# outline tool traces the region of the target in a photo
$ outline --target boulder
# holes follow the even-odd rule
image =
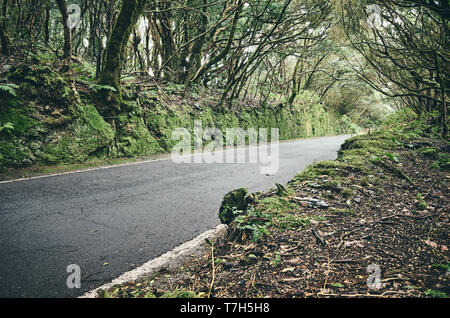
[[[230,224],[239,213],[236,213],[236,211],[241,211],[241,213],[246,211],[249,205],[252,200],[248,195],[248,189],[244,188],[240,188],[230,192],[224,196],[221,206],[219,210],[219,218],[223,224]]]

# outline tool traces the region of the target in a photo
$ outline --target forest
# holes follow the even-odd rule
[[[447,109],[450,91],[450,1],[444,0],[1,0],[0,7],[0,178],[5,181],[152,159],[170,153],[176,144],[172,134],[179,127],[194,131],[195,120],[223,131],[228,127],[278,129],[280,141],[289,141],[312,137],[354,135],[340,147],[336,161],[316,162],[284,185],[278,184],[268,192],[249,194],[246,189],[226,195],[218,216],[228,227],[228,236],[223,244],[208,242],[204,258],[195,266],[176,270],[174,283],[162,275],[156,283],[149,277],[139,284],[128,282],[99,292],[99,297],[391,297],[448,297],[448,186],[449,153]],[[379,250],[368,248],[368,259],[391,270],[412,263],[410,272],[387,272],[382,291],[371,295],[359,277],[369,263],[359,248],[376,242]],[[316,261],[308,250],[310,244],[324,258]],[[0,201],[0,212],[9,205],[6,194]],[[185,280],[183,275],[194,275],[197,280]],[[292,255],[300,245],[304,247],[298,254]],[[363,261],[364,267],[351,267]],[[391,244],[381,237],[391,237]]]
[[[151,103],[180,104],[171,100],[170,94],[194,97],[202,95],[215,101],[206,108],[225,114],[242,103],[239,113],[245,112],[249,105],[260,109],[281,107],[291,114],[297,109],[302,113],[311,113],[313,118],[322,116],[327,123],[307,123],[303,132],[284,137],[288,138],[356,130],[356,126],[371,127],[393,110],[411,109],[418,115],[431,118],[444,137],[447,133],[447,96],[449,87],[448,38],[448,1],[269,1],[87,1],[41,1],[3,0],[0,30],[3,69],[0,90],[2,97],[2,130],[11,143],[4,146],[3,167],[18,167],[39,161],[55,162],[83,160],[95,154],[107,152],[107,156],[133,156],[169,150],[167,142],[148,142],[153,138],[167,137],[154,123],[157,116],[146,116]],[[52,123],[46,132],[33,132],[43,145],[29,145],[24,126],[35,126],[29,109],[18,111],[14,105],[43,88],[43,75],[51,88],[55,79],[60,79],[61,98],[67,98],[66,104],[77,104],[70,96],[96,109],[102,118],[96,118],[114,131],[98,131],[108,142],[98,142],[87,149],[69,149],[53,142],[57,130],[68,131],[72,120],[80,116],[77,111],[64,108],[53,109],[54,117],[42,110],[39,114]],[[41,100],[33,101],[45,108],[54,97],[52,92],[40,93]],[[140,127],[140,132],[126,131],[129,121]],[[22,150],[8,155],[8,149],[13,153],[18,144],[23,144]],[[130,118],[132,112],[141,114]]]

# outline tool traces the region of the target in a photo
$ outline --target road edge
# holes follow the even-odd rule
[[[161,153],[156,155],[151,155],[147,158],[143,157],[129,158],[111,158],[114,159],[119,159],[125,162],[116,164],[101,163],[95,164],[91,167],[73,169],[69,167],[67,171],[63,170],[59,172],[58,171],[47,173],[35,173],[28,177],[13,178],[9,178],[7,173],[5,177],[0,174],[0,184],[6,184],[25,181],[30,181],[35,179],[39,179],[82,173],[106,169],[116,168],[157,162],[162,161],[171,160],[170,153]],[[346,136],[354,136],[357,134],[340,134],[338,135],[312,136],[300,138],[283,140],[278,141],[280,144],[284,143],[331,137]],[[239,147],[245,147],[256,146],[254,145],[241,145],[234,148],[234,150],[239,149]],[[188,157],[202,154],[202,150],[197,150],[200,152],[185,156]],[[274,142],[268,142],[268,146]],[[219,150],[220,153],[225,150]],[[41,168],[46,168],[46,166],[42,166]]]
[[[206,252],[210,248],[205,240],[207,239],[214,242],[221,239],[224,239],[227,234],[228,226],[223,224],[221,224],[212,229],[204,232],[193,239],[182,244],[176,247],[170,251],[160,256],[149,261],[137,268],[127,272],[110,282],[87,292],[78,298],[97,298],[99,290],[106,290],[116,285],[120,285],[129,282],[134,281],[157,272],[163,269],[172,269],[177,267],[185,261],[189,256],[197,256]]]

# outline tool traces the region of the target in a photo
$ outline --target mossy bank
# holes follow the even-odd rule
[[[347,117],[343,118],[327,111],[325,107],[314,94],[306,92],[298,96],[290,108],[283,103],[258,105],[243,101],[224,109],[217,109],[219,92],[202,90],[186,92],[174,85],[147,88],[129,82],[123,91],[123,103],[121,107],[121,114],[113,118],[103,117],[97,108],[97,92],[103,88],[93,82],[88,64],[73,63],[70,71],[63,75],[45,65],[25,66],[3,66],[0,88],[0,170],[28,167],[36,164],[45,165],[56,165],[117,158],[142,156],[169,152],[177,141],[172,139],[172,132],[177,128],[186,128],[192,131],[195,119],[202,121],[204,127],[215,127],[225,132],[227,128],[280,128],[280,140],[355,132],[357,128]]]

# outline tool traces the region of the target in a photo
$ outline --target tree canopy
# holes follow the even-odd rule
[[[235,99],[256,98],[263,102],[292,104],[300,92],[311,91],[335,111],[361,119],[384,111],[377,107],[407,107],[433,118],[440,123],[443,135],[447,133],[447,108],[449,88],[449,1],[404,0],[394,1],[372,0],[170,0],[3,0],[0,23],[1,53],[6,56],[17,50],[22,50],[25,61],[42,51],[53,53],[61,60],[61,67],[67,67],[71,62],[83,60],[95,65],[95,71],[100,89],[98,108],[106,116],[114,116],[121,111],[121,77],[132,74],[157,85],[171,83],[195,90],[198,86],[213,87],[221,92],[220,107],[230,107]]]

